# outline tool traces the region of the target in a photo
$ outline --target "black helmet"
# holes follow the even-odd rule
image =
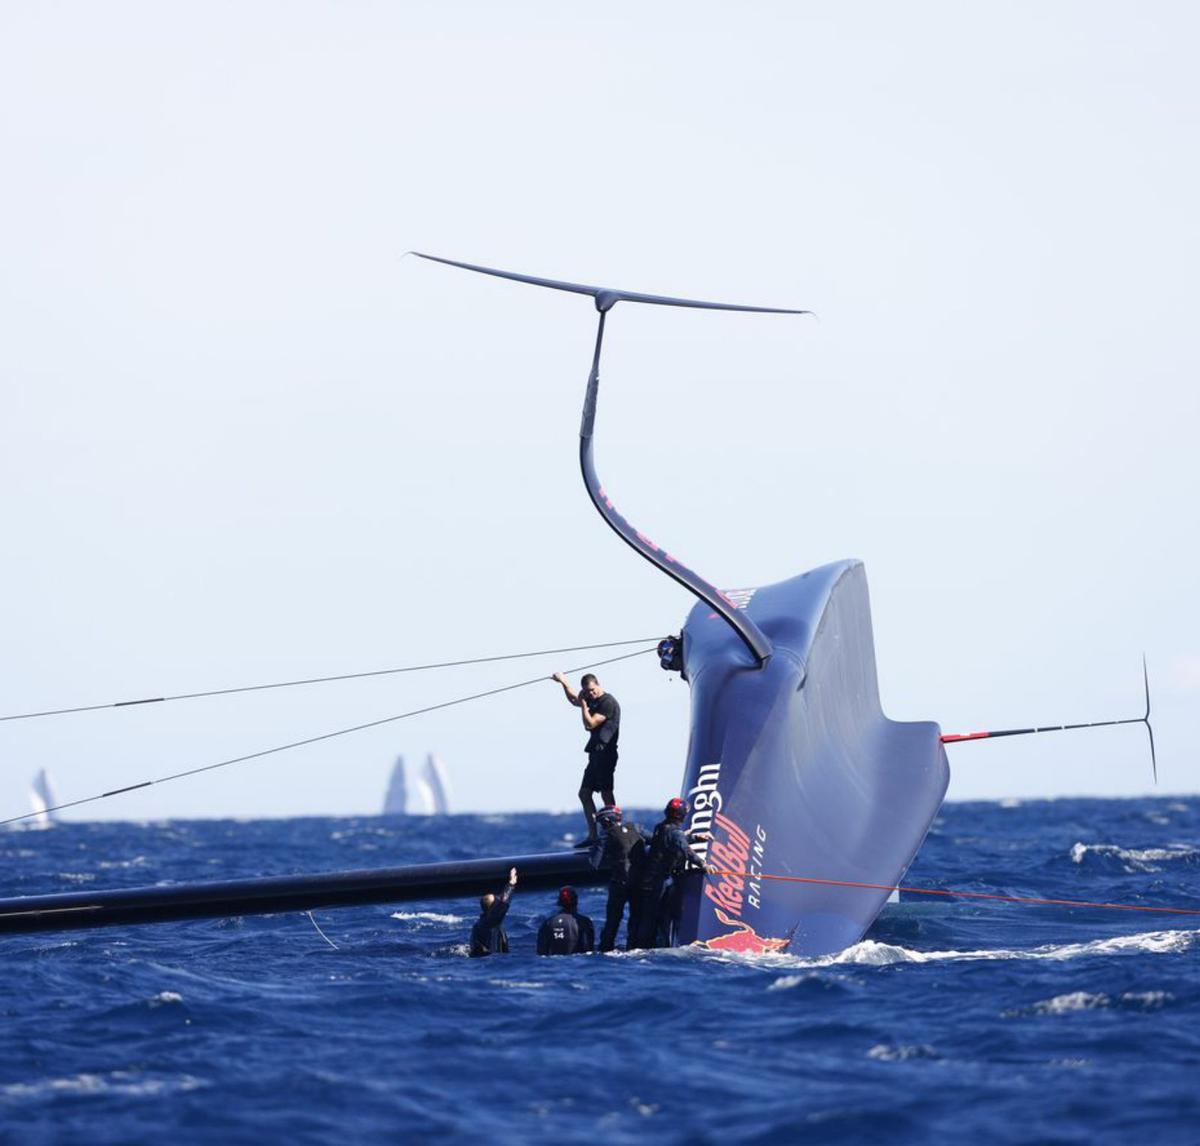
[[[600,809],[597,815],[597,822],[603,827],[607,827],[611,824],[616,824],[621,822],[622,818],[622,811],[620,807],[615,805],[606,805]]]
[[[568,885],[561,888],[558,894],[558,905],[562,908],[569,911],[574,911],[578,902],[578,895],[575,889]]]
[[[676,822],[680,822],[685,819],[690,810],[688,802],[682,798],[676,797],[669,800],[664,809],[664,818],[670,821]]]

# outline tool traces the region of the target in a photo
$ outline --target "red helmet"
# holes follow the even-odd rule
[[[597,820],[603,827],[610,823],[620,823],[622,819],[622,810],[619,806],[613,805],[606,805],[600,809],[597,815]]]
[[[562,908],[570,911],[574,911],[578,902],[578,895],[575,889],[569,885],[561,888],[558,894],[558,905]]]
[[[687,815],[690,810],[688,802],[681,798],[677,797],[669,800],[664,809],[664,816],[667,820],[674,821],[682,821]]]

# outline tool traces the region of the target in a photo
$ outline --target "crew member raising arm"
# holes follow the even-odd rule
[[[620,723],[620,707],[615,697],[605,691],[593,673],[582,676],[579,692],[575,691],[560,671],[550,678],[562,686],[567,701],[580,709],[583,726],[590,733],[585,748],[588,760],[578,793],[587,823],[587,836],[575,846],[588,847],[597,841],[596,812],[592,793],[599,792],[606,806],[614,806],[616,802],[614,791],[614,773],[618,758],[618,743]]]

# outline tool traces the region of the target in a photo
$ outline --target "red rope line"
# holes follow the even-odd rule
[[[1041,906],[1063,906],[1200,916],[1200,909],[1194,909],[1078,900],[1026,897],[946,889],[935,889],[862,882],[767,874],[754,874],[745,871],[719,870],[709,867],[708,874],[828,886],[905,892],[911,894],[978,899]]]

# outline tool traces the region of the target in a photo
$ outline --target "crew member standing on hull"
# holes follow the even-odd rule
[[[579,692],[574,691],[562,672],[557,672],[551,678],[563,688],[567,701],[581,710],[582,722],[589,735],[585,750],[588,760],[579,791],[579,796],[587,822],[587,836],[576,847],[588,847],[598,841],[593,793],[599,792],[605,805],[612,806],[616,804],[614,792],[614,773],[618,758],[618,743],[620,723],[620,707],[615,697],[605,692],[594,674],[587,674],[581,679]]]
[[[674,798],[664,807],[664,819],[655,827],[637,883],[631,915],[630,949],[671,945],[682,905],[683,877],[691,870],[708,871],[705,862],[690,846],[692,841],[701,838],[705,833],[688,834],[682,825],[690,809],[686,800]]]
[[[509,953],[508,939],[502,925],[518,878],[517,870],[514,866],[510,871],[508,881],[496,894],[486,894],[480,898],[481,915],[472,927],[469,953],[472,958]]]
[[[610,878],[605,922],[602,931],[599,951],[606,952],[613,950],[627,902],[631,904],[628,938],[632,939],[636,925],[632,905],[632,892],[646,854],[647,836],[639,825],[624,822],[621,808],[607,805],[596,814],[601,837],[591,856],[593,867],[608,868]]]
[[[573,887],[565,886],[559,892],[556,912],[543,921],[539,929],[537,940],[537,955],[550,955],[590,953],[594,946],[594,928],[591,918],[578,914],[578,895]]]

